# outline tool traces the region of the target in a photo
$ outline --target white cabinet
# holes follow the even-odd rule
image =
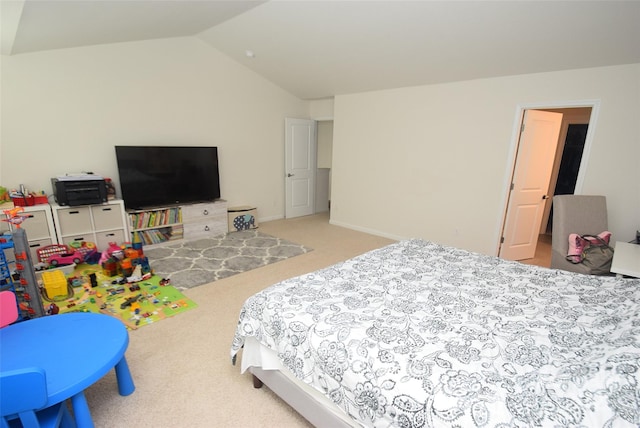
[[[194,240],[211,237],[227,233],[227,202],[223,200],[218,200],[214,202],[200,203],[170,207],[160,207],[143,210],[132,210],[127,213],[131,233],[137,233],[145,246],[154,246],[170,244],[182,240]]]
[[[57,226],[57,235],[58,243],[67,244],[83,241],[96,243],[98,251],[104,251],[112,241],[118,244],[130,241],[127,225],[127,220],[123,200],[113,200],[103,204],[71,207],[66,206],[52,205],[54,221]]]
[[[214,237],[228,232],[227,202],[223,200],[206,203],[200,203],[182,206],[182,216],[184,232],[184,239],[191,240]]]
[[[26,232],[30,250],[32,262],[35,263],[39,262],[37,255],[37,250],[44,247],[57,243],[56,231],[52,214],[51,206],[48,204],[40,204],[36,205],[23,207],[23,213],[26,218],[20,225]],[[12,224],[11,229],[16,228]],[[2,222],[6,225],[8,223]]]

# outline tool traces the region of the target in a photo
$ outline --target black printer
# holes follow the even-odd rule
[[[64,176],[51,179],[55,201],[62,206],[74,206],[100,204],[107,202],[107,188],[105,180],[101,177],[89,174],[74,176]]]

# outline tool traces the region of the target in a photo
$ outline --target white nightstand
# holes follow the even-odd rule
[[[633,277],[640,278],[640,245],[624,242],[616,242],[614,252],[611,268],[611,272],[616,273],[618,277],[625,275]]]

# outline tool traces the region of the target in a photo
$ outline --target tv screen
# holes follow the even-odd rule
[[[220,198],[220,191],[217,147],[161,146],[115,146],[122,198],[127,209],[142,209],[179,204],[210,201]]]

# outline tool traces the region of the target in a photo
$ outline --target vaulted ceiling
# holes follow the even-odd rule
[[[640,1],[480,1],[319,1],[299,0],[295,1],[139,0],[1,0],[2,55],[24,55],[37,51],[162,38],[192,36],[200,39],[302,99],[326,98],[339,94],[521,74],[636,63],[640,62]]]

